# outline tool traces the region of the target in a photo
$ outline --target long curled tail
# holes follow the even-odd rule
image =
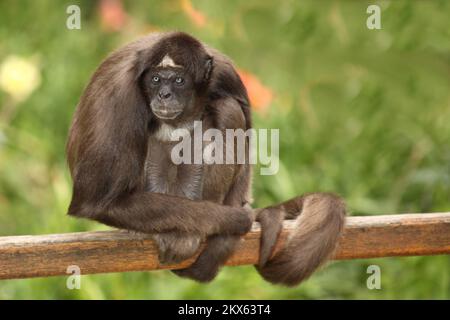
[[[262,230],[260,262],[256,268],[263,278],[273,283],[293,286],[308,278],[313,272],[327,260],[334,251],[345,222],[346,209],[343,200],[334,194],[326,193],[311,193],[287,201],[279,205],[261,210],[258,214],[257,220],[261,223]],[[290,219],[295,219],[294,227],[290,234],[284,247],[271,258],[270,257],[282,227],[282,223],[285,218]]]

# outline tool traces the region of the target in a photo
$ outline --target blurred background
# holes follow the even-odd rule
[[[352,215],[450,211],[450,1],[298,1],[294,0],[198,1],[182,0],[160,1],[98,1],[2,0],[0,4],[0,236],[57,233],[108,229],[97,223],[69,218],[66,214],[71,195],[71,184],[64,153],[67,131],[77,102],[93,71],[110,51],[149,32],[160,30],[182,30],[190,33],[229,55],[235,62],[249,92],[252,103],[255,128],[280,128],[280,170],[276,176],[254,176],[255,206],[265,206],[309,191],[335,191],[347,200]],[[91,299],[167,299],[178,298],[229,299],[302,299],[306,298],[341,299],[450,299],[450,256],[434,256],[333,262],[297,288],[284,288],[265,283],[251,266],[225,268],[214,282],[205,286],[179,278],[167,271],[143,272],[83,276],[80,290],[66,290],[66,277],[0,281],[0,299]],[[367,8],[371,3],[381,6],[381,31],[366,28]],[[367,267],[372,264],[381,266],[381,290],[370,290],[366,288]],[[66,8],[73,3],[81,8],[81,30],[68,30]]]

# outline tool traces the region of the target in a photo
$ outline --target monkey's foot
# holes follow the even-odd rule
[[[200,237],[179,235],[175,233],[166,233],[162,234],[157,234],[153,236],[153,238],[157,244],[159,251],[159,259],[160,263],[165,265],[172,264],[176,264],[189,258],[195,255],[200,245],[201,241]]]
[[[186,277],[201,282],[208,282],[214,279],[218,273],[220,268],[232,253],[240,238],[239,237],[231,236],[216,235],[208,238],[207,245],[205,249],[191,266],[185,269],[175,270],[172,272],[182,277]]]
[[[209,282],[213,280],[217,275],[219,270],[219,266],[201,266],[195,263],[193,265],[187,268],[183,269],[176,270],[172,270],[172,272],[181,277],[188,278],[196,281],[203,282]]]

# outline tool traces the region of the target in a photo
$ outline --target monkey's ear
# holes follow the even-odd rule
[[[206,59],[204,67],[205,68],[204,77],[204,82],[206,82],[210,80],[211,75],[213,67],[213,58],[212,56],[208,56]]]

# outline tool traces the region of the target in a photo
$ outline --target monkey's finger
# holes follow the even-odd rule
[[[259,221],[261,225],[260,253],[259,258],[259,266],[263,267],[271,257],[273,253],[277,241],[282,229],[282,223],[284,219],[285,213],[282,209],[269,208],[271,209],[266,209],[260,212],[257,217],[257,221]]]

